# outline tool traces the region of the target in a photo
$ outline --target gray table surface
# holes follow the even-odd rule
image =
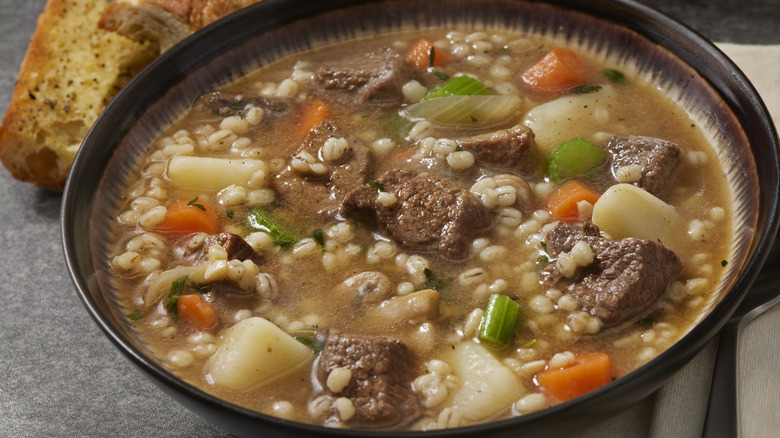
[[[61,195],[14,180],[5,168],[0,169],[0,437],[103,436],[136,437],[216,437],[228,435],[179,405],[160,391],[111,345],[89,316],[79,300],[71,283],[62,254],[59,218]],[[714,41],[750,44],[780,44],[780,3],[776,0],[643,0],[648,4],[679,19]],[[18,68],[36,24],[36,17],[44,8],[45,0],[0,0],[0,113],[4,113],[10,99]],[[639,405],[652,406],[651,396]],[[641,425],[633,430],[647,430]]]

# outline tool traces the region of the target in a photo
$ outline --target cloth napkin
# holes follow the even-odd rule
[[[705,418],[713,368],[717,350],[717,339],[714,339],[689,363],[653,394],[610,420],[596,425],[577,435],[577,438],[618,437],[641,437],[656,438],[679,437],[701,437]],[[778,436],[780,428],[780,344],[780,306],[776,306],[745,326],[740,333],[738,352],[738,392],[740,411],[741,436],[746,438]],[[715,44],[738,65],[755,87],[767,106],[776,126],[780,131],[780,45],[745,45],[726,43]]]

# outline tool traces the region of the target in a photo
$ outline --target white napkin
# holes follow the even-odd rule
[[[706,346],[701,353],[670,379],[655,393],[612,419],[594,426],[575,436],[579,438],[614,437],[649,437],[656,438],[679,437],[701,437],[706,411],[712,372],[717,351],[717,339]],[[776,306],[747,325],[741,332],[739,350],[739,392],[741,436],[749,438],[777,436],[780,429],[780,325],[780,306]],[[780,45],[744,45],[725,43],[715,43],[738,65],[758,91],[767,106],[776,126],[780,129]]]

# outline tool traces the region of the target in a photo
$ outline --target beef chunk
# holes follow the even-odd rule
[[[209,235],[204,242],[204,243],[196,257],[197,261],[203,261],[207,260],[207,256],[208,248],[215,244],[221,245],[226,251],[228,255],[228,260],[252,260],[256,265],[260,266],[264,265],[267,261],[264,256],[255,251],[241,236],[232,233],[225,232],[217,234]]]
[[[306,153],[313,157],[318,157],[320,149],[329,138],[345,138],[351,148],[339,160],[331,162],[320,161],[317,163],[325,166],[326,172],[322,174],[309,174],[300,172],[290,165],[278,174],[273,181],[273,186],[281,202],[298,210],[303,214],[312,215],[334,216],[338,211],[345,194],[357,187],[365,184],[373,164],[371,149],[358,140],[346,135],[331,121],[325,121],[316,127],[307,137],[292,157],[298,156],[302,153]]]
[[[456,140],[457,144],[464,150],[472,152],[477,162],[484,166],[493,168],[499,171],[529,176],[534,174],[535,170],[536,148],[533,131],[525,125],[520,124],[509,129],[462,139]]]
[[[393,170],[386,173],[378,182],[383,186],[385,191],[394,194],[397,201],[391,205],[385,205],[377,201],[378,192],[376,188],[365,185],[354,190],[347,195],[342,206],[342,212],[344,216],[373,222],[397,244],[406,250],[419,251],[428,251],[435,250],[448,259],[456,260],[465,258],[468,254],[472,236],[489,228],[493,222],[486,207],[477,197],[453,182],[431,174],[423,173],[419,174],[410,170]]]
[[[322,65],[315,73],[314,84],[320,88],[314,91],[325,93],[331,98],[336,98],[347,103],[369,104],[382,107],[398,105],[402,99],[401,87],[412,78],[413,70],[404,56],[390,47],[365,54],[361,53],[331,64]]]
[[[598,227],[591,223],[586,223],[578,226],[561,222],[547,235],[547,251],[553,258],[564,252],[570,252],[577,242],[584,241],[591,247],[595,255],[594,262],[585,268],[574,279],[565,279],[554,270],[554,264],[550,265],[546,271],[547,281],[565,286],[566,291],[578,298],[582,307],[592,315],[601,319],[607,327],[622,323],[647,311],[664,291],[669,283],[682,270],[682,262],[674,252],[656,242],[631,238],[613,241],[600,237]]]
[[[330,372],[339,367],[348,368],[351,372],[350,384],[334,396],[347,397],[352,401],[356,411],[354,416],[347,421],[351,427],[379,429],[400,428],[407,426],[421,417],[423,409],[420,397],[411,390],[414,360],[411,351],[401,341],[377,337],[368,337],[344,334],[331,330],[327,334],[326,341],[317,365],[316,376],[327,390],[325,383]],[[338,417],[335,411],[331,414]]]
[[[643,136],[614,136],[605,147],[612,155],[612,170],[613,174],[622,167],[630,165],[637,165],[641,167],[641,179],[633,184],[657,196],[662,195],[666,190],[681,159],[681,150],[679,146],[672,142],[656,138]]]
[[[272,98],[249,94],[243,94],[220,91],[216,91],[206,93],[198,97],[194,105],[195,109],[223,117],[235,116],[236,115],[240,116],[244,114],[247,108],[251,105],[262,108],[266,112],[266,116],[278,116],[286,113],[290,108],[293,105],[291,101],[279,98]]]

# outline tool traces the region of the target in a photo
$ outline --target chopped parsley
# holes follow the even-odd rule
[[[440,80],[445,81],[450,79],[450,77],[446,74],[436,69],[433,69],[433,74],[437,76]]]
[[[721,261],[721,265],[722,267],[726,267],[728,265],[728,261],[724,259],[724,260]]]
[[[235,218],[234,217],[234,212],[233,210],[229,210],[226,212],[226,216],[231,219]]]
[[[612,69],[603,69],[603,73],[608,80],[613,83],[625,83],[626,79],[625,75],[620,71]]]
[[[586,94],[597,91],[602,88],[600,85],[587,85],[575,89],[574,92],[577,94]]]
[[[657,319],[650,317],[646,317],[636,321],[635,323],[641,327],[646,328],[653,326],[657,321]]]
[[[371,181],[367,183],[370,186],[374,188],[379,192],[384,192],[386,191],[384,185],[376,181]]]
[[[142,316],[143,318],[143,313],[139,310],[137,309],[127,315],[130,320],[135,321],[139,320]]]
[[[201,209],[201,210],[206,211],[206,209],[204,205],[197,203],[199,197],[197,196],[191,200],[185,205],[190,206],[192,206]]]
[[[324,342],[321,342],[317,340],[313,340],[309,338],[302,336],[295,336],[294,339],[304,345],[310,348],[313,354],[317,354],[322,350],[324,346]]]
[[[433,271],[428,268],[424,268],[423,272],[426,278],[432,289],[439,291],[444,288],[454,280],[454,277],[450,276],[449,277],[441,278],[437,277]]]
[[[320,246],[324,247],[324,235],[322,229],[318,228],[314,230],[313,229],[312,236],[314,239]]]
[[[178,310],[177,306],[179,297],[183,294],[185,287],[187,276],[183,276],[178,278],[172,282],[169,294],[167,300],[166,305],[166,309],[171,316],[174,320],[178,320]]]

